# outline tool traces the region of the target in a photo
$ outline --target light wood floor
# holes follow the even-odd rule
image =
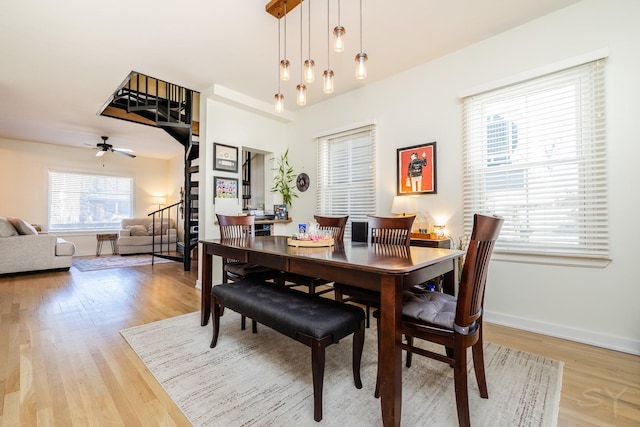
[[[119,334],[121,329],[199,310],[200,292],[194,288],[197,272],[183,272],[179,263],[89,272],[71,271],[0,277],[0,426],[101,426],[105,425],[148,426],[190,425]],[[565,362],[559,422],[559,426],[640,426],[640,357],[502,327],[485,325],[485,340],[536,353]]]

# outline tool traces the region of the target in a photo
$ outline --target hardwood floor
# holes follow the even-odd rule
[[[7,426],[77,426],[94,425],[187,426],[188,422],[118,333],[121,329],[199,310],[200,294],[194,286],[197,271],[184,272],[178,262],[148,266],[85,272],[75,271],[0,277],[0,426]],[[559,427],[576,426],[640,426],[640,357],[493,325],[485,325],[485,340],[565,361]]]

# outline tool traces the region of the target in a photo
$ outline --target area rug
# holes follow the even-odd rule
[[[134,267],[152,264],[152,257],[148,254],[140,254],[138,255],[129,255],[125,256],[117,255],[109,255],[81,257],[74,257],[73,259],[72,266],[82,272],[115,268]],[[175,262],[173,261],[158,257],[154,257],[154,263],[160,263]]]
[[[354,387],[351,369],[351,337],[327,348],[323,400],[323,419],[320,424],[313,421],[313,396],[310,349],[303,345],[268,328],[259,325],[257,334],[240,330],[240,316],[227,309],[221,321],[220,336],[216,348],[209,349],[212,332],[211,325],[201,328],[199,312],[189,314],[123,330],[122,335],[194,426],[381,426],[380,401],[373,396],[376,376],[376,345],[375,326],[367,330],[361,372],[364,387],[359,390]],[[489,390],[489,399],[480,399],[472,368],[469,364],[469,392],[471,420],[474,427],[517,426],[557,426],[563,363],[545,357],[485,342],[485,361]],[[414,355],[412,368],[403,368],[402,424],[406,426],[458,426],[452,369],[446,364]]]
[[[361,370],[363,389],[354,388],[351,370],[351,337],[328,347],[324,378],[323,419],[320,425],[313,420],[313,391],[311,375],[311,354],[309,348],[264,326],[258,325],[258,334],[240,330],[240,316],[227,309],[220,325],[220,336],[216,348],[210,349],[211,325],[200,327],[200,312],[184,315],[124,330],[120,332],[147,367],[194,426],[381,426],[380,402],[373,397],[376,377],[376,338],[374,326],[367,330]],[[471,363],[469,367],[469,397],[472,424],[477,427],[514,426],[557,426],[563,363],[537,355],[485,342],[485,362],[490,399],[480,399]],[[453,383],[453,371],[446,364],[414,355],[412,368],[403,368],[402,424],[406,426],[458,426]]]

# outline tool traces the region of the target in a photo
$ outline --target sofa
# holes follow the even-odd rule
[[[49,270],[68,270],[72,264],[72,259],[76,249],[75,244],[51,234],[38,232],[32,225],[21,219],[0,217],[0,275],[25,272]]]
[[[118,250],[121,255],[125,255],[158,252],[175,251],[177,240],[177,231],[173,218],[168,222],[166,218],[162,223],[156,218],[155,225],[151,216],[144,218],[137,218],[123,219],[121,223],[121,229],[118,234]]]

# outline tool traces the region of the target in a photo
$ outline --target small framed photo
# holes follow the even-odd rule
[[[437,194],[436,156],[436,141],[424,144],[397,149],[397,195]]]
[[[234,199],[238,198],[238,179],[234,178],[220,177],[214,176],[214,198],[221,199]]]
[[[216,170],[238,173],[238,148],[217,143],[214,142],[214,164],[213,168]]]

